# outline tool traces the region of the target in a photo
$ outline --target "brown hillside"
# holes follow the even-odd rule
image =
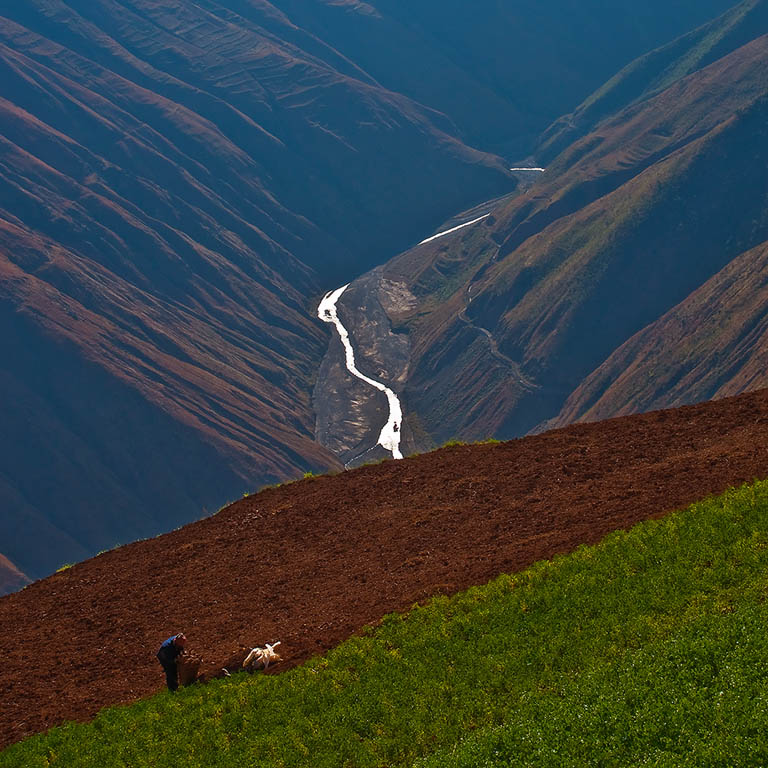
[[[1,744],[8,744],[68,719],[88,720],[104,705],[133,701],[162,689],[162,673],[154,658],[155,648],[172,632],[184,629],[209,669],[222,664],[237,645],[282,640],[283,670],[339,643],[363,625],[438,592],[454,592],[559,553],[742,482],[768,475],[768,390],[710,403],[572,427],[503,444],[453,447],[425,455],[271,489],[235,503],[217,515],[161,537],[123,547],[73,567],[0,600],[0,649],[4,675],[0,678]]]

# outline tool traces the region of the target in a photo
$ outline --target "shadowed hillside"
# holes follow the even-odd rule
[[[0,315],[4,324],[5,415],[13,447],[0,452],[0,528],[12,560],[33,577],[104,548],[188,521],[253,485],[339,466],[335,457],[314,442],[314,413],[310,397],[328,336],[312,317],[312,304],[323,291],[361,274],[421,238],[446,216],[515,189],[516,181],[493,151],[523,156],[541,130],[633,57],[723,12],[730,0],[633,3],[528,3],[513,9],[502,3],[423,3],[236,0],[32,0],[0,9]]]
[[[296,24],[313,32],[359,65],[385,87],[404,94],[449,116],[469,142],[515,158],[527,155],[536,137],[550,122],[572,108],[624,64],[720,14],[732,4],[731,0],[679,0],[673,4],[650,0],[642,5],[624,1],[608,4],[595,0],[574,3],[566,0],[523,0],[512,4],[488,0],[421,0],[413,4],[396,0],[273,0]]]
[[[678,80],[714,62],[748,43],[768,28],[768,4],[763,0],[743,0],[721,16],[662,47],[648,53],[625,67],[579,106],[573,113],[561,117],[544,133],[536,152],[539,162],[548,163],[561,151],[594,128],[598,122],[632,103],[638,103],[664,90]]]
[[[562,424],[584,419],[595,420],[610,414],[644,411],[668,403],[676,406],[693,398],[712,399],[765,386],[768,366],[768,242],[738,257],[680,304],[638,333],[613,353],[570,397],[555,423]]]

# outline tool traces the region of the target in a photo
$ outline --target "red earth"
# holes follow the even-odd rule
[[[565,551],[743,482],[768,477],[768,389],[730,399],[562,429],[506,443],[451,447],[429,454],[272,488],[234,503],[216,515],[160,537],[122,547],[72,567],[0,600],[0,713],[0,743],[4,746],[64,721],[90,719],[104,706],[131,702],[162,690],[165,678],[153,654],[169,634],[184,630],[209,671],[221,666],[236,647],[281,640],[282,671],[328,649],[389,612],[402,610],[439,592],[452,593]]]

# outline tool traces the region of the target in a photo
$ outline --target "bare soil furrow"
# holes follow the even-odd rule
[[[390,611],[401,610],[436,593],[451,593],[563,552],[743,482],[768,476],[768,389],[720,401],[591,424],[582,424],[502,444],[450,447],[433,453],[273,488],[234,503],[216,515],[166,535],[113,550],[0,599],[0,713],[0,744],[6,745],[69,719],[88,720],[103,706],[130,702],[161,690],[164,676],[153,654],[170,633],[184,630],[209,671],[222,665],[236,646],[281,640],[284,660],[277,673],[328,649]]]

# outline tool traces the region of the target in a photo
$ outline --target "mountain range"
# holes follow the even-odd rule
[[[727,0],[604,4],[552,1],[513,7],[499,3],[421,2],[210,0],[34,0],[0,5],[0,374],[4,436],[0,457],[0,553],[30,579],[114,545],[174,528],[261,484],[342,467],[339,456],[317,441],[313,395],[329,332],[312,317],[318,297],[407,249],[456,212],[501,196],[509,201],[482,225],[483,243],[421,247],[384,267],[423,302],[414,316],[393,318],[413,351],[404,391],[412,449],[453,437],[510,436],[594,407],[596,395],[584,392],[585,407],[565,402],[619,346],[761,242],[760,200],[735,197],[742,168],[756,175],[761,150],[748,144],[761,119],[760,31],[766,4],[752,0],[711,22],[731,5]],[[644,249],[670,233],[649,217],[645,229],[607,215],[638,204],[637,218],[665,208],[650,186],[679,184],[678,199],[710,172],[724,173],[699,216],[720,212],[720,231],[705,259],[673,289],[658,265],[649,274],[666,288],[645,310],[614,294],[626,318],[586,351],[572,341],[600,325],[596,309],[615,277],[584,287],[607,262],[598,240],[620,232]],[[554,157],[539,186],[517,194],[511,162],[537,151]],[[727,210],[747,210],[722,253]],[[557,255],[581,240],[581,266],[564,267]],[[711,106],[706,135],[694,120],[700,96]],[[562,284],[584,288],[567,313],[563,309]],[[738,160],[716,161],[739,142]],[[472,286],[472,308],[456,299]],[[715,190],[733,206],[719,210]],[[710,81],[723,98],[706,97]],[[627,66],[592,98],[589,93]],[[616,279],[634,281],[631,268]]]
[[[412,449],[422,449],[453,439],[507,438],[552,426],[704,400],[767,385],[766,366],[765,244],[768,240],[768,135],[768,3],[749,0],[710,24],[632,64],[542,136],[543,157],[559,143],[565,143],[533,186],[503,201],[481,222],[407,251],[382,267],[376,289],[393,284],[411,298],[388,312],[391,325],[409,343],[409,357],[399,384],[405,408],[404,432]],[[609,103],[619,111],[600,116]],[[381,369],[381,361],[371,359],[369,368]]]

